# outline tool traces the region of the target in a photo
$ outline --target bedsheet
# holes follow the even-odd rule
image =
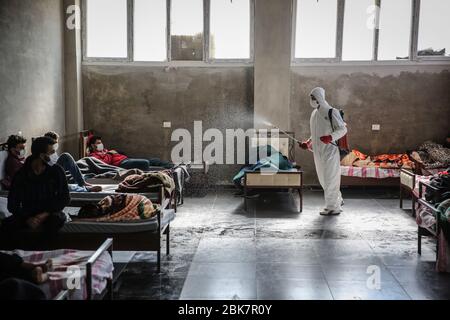
[[[371,178],[381,179],[390,178],[395,178],[400,176],[400,169],[388,169],[377,167],[363,167],[345,166],[341,166],[341,175],[350,177]]]

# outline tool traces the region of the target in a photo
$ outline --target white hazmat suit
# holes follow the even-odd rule
[[[342,196],[340,190],[341,175],[340,168],[340,154],[339,149],[334,143],[341,138],[347,133],[347,128],[338,110],[333,109],[332,114],[332,119],[334,130],[331,126],[329,115],[329,110],[333,108],[325,101],[325,90],[319,87],[312,90],[311,95],[315,97],[316,101],[311,99],[310,103],[314,110],[311,115],[310,122],[311,137],[310,138],[314,159],[316,169],[319,181],[324,191],[325,201],[326,206],[324,212],[339,213],[342,211],[341,206],[343,202]],[[319,139],[325,136],[331,136],[333,143],[326,144]]]

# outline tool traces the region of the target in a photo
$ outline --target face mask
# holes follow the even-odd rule
[[[312,108],[317,109],[319,107],[319,103],[315,100],[310,99],[310,104]]]
[[[96,150],[99,151],[103,151],[104,149],[104,145],[103,144],[100,144],[96,145]]]
[[[57,151],[59,147],[59,144],[57,143],[53,145],[54,150]]]
[[[21,149],[19,153],[19,157],[22,158],[24,158],[26,154],[26,150],[25,149]]]
[[[48,158],[47,163],[49,166],[53,166],[57,163],[58,157],[59,156],[55,153],[51,154]]]

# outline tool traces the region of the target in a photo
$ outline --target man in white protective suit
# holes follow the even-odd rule
[[[340,190],[341,175],[340,168],[340,152],[338,147],[336,141],[346,135],[347,129],[339,111],[331,107],[325,99],[325,90],[319,87],[312,90],[310,97],[310,105],[314,109],[311,115],[310,122],[311,137],[306,141],[299,143],[300,147],[304,149],[308,149],[313,152],[315,165],[319,181],[324,191],[325,201],[326,207],[319,213],[322,215],[339,215],[342,211],[343,199]],[[331,109],[332,121],[328,117]]]

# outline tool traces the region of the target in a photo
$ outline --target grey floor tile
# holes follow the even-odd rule
[[[242,279],[234,279],[230,278],[226,279],[211,278],[207,278],[200,276],[193,276],[186,279],[180,298],[181,300],[200,299],[223,299],[227,300],[232,299],[240,300],[247,299],[256,299],[256,280]]]
[[[332,300],[332,296],[329,287],[324,279],[308,279],[306,280],[290,279],[257,278],[257,296],[259,300]]]
[[[339,300],[411,300],[411,298],[402,287],[401,285],[395,282],[389,282],[381,283],[380,290],[375,287],[367,286],[367,281],[327,281],[334,299]]]

